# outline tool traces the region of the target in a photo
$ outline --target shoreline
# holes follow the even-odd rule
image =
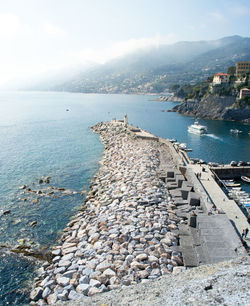
[[[52,264],[46,263],[39,269],[39,275],[35,280],[35,288],[31,293],[31,300],[36,301],[45,301],[49,304],[53,304],[57,301],[73,300],[118,288],[139,283],[143,283],[180,269],[184,269],[183,264],[181,253],[173,249],[178,245],[178,236],[175,232],[179,223],[185,222],[181,217],[177,217],[171,207],[171,201],[164,183],[159,177],[159,171],[166,166],[175,167],[175,161],[167,145],[158,142],[157,137],[153,139],[144,134],[138,139],[123,122],[113,121],[111,122],[98,124],[91,129],[99,134],[104,146],[104,153],[99,170],[92,185],[82,209],[68,225],[61,238],[61,245],[56,246],[52,252],[54,256]]]

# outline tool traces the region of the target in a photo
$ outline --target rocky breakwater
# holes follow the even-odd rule
[[[180,222],[184,222],[181,218],[177,217],[171,207],[172,203],[164,184],[157,176],[160,163],[160,144],[156,141],[151,140],[137,139],[134,134],[120,122],[99,123],[91,129],[99,134],[105,146],[104,154],[99,171],[96,176],[82,209],[68,225],[62,236],[60,245],[56,246],[52,252],[54,256],[52,263],[45,263],[39,270],[39,275],[35,280],[35,287],[31,293],[32,304],[53,304],[60,300],[73,300],[118,288],[124,286],[147,282],[174,271],[182,269],[183,261],[180,253],[172,248],[178,244],[178,236],[175,232]]]

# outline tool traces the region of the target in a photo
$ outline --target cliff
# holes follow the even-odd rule
[[[171,111],[180,113],[186,115],[190,115],[197,116],[203,118],[222,120],[240,121],[250,123],[250,106],[246,105],[242,107],[238,107],[235,103],[236,101],[235,97],[229,96],[220,96],[210,95],[205,97],[200,101],[187,101],[175,106]]]

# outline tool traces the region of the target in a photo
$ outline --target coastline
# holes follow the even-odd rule
[[[31,300],[36,301],[45,301],[49,304],[53,304],[59,300],[73,300],[125,286],[149,281],[174,271],[183,265],[182,257],[180,252],[173,250],[178,243],[178,236],[174,231],[178,228],[178,224],[185,221],[181,218],[176,216],[171,207],[171,202],[164,182],[159,179],[159,172],[162,167],[175,167],[175,162],[168,147],[159,143],[157,139],[137,138],[124,123],[118,121],[98,124],[92,128],[94,132],[99,133],[105,147],[100,169],[95,178],[82,209],[68,225],[61,238],[61,244],[55,247],[52,252],[54,256],[52,263],[45,263],[39,270],[39,276],[35,280],[35,288],[31,293]]]

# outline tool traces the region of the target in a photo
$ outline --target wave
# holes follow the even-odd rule
[[[223,141],[223,139],[213,134],[205,134],[203,135],[217,140]]]

